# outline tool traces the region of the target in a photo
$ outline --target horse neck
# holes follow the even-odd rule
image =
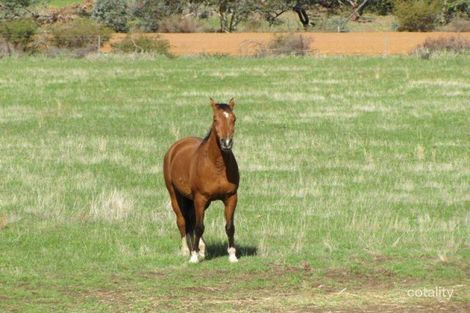
[[[211,162],[217,166],[215,167],[221,168],[225,167],[225,158],[224,154],[221,150],[218,142],[216,132],[214,128],[212,128],[210,132],[210,134],[206,143],[207,155]]]

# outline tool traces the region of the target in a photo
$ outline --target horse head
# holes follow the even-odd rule
[[[210,97],[210,102],[213,112],[213,124],[212,128],[215,132],[219,144],[222,151],[230,151],[233,146],[233,138],[235,130],[235,123],[236,119],[235,115],[233,111],[235,104],[233,97],[228,104],[224,103],[218,103]]]

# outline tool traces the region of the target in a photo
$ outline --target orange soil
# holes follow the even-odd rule
[[[302,33],[302,35],[313,40],[311,47],[313,53],[324,55],[373,55],[406,54],[418,45],[424,42],[426,38],[435,38],[445,36],[461,36],[470,39],[470,33],[446,33],[442,32],[424,33],[389,32],[374,32],[364,33],[358,32],[356,33]],[[159,35],[163,38],[169,40],[172,52],[177,55],[210,54],[251,55],[255,52],[260,43],[265,44],[276,34],[270,33],[192,33],[188,34],[178,33],[165,33]],[[111,38],[111,43],[120,42],[125,36],[125,34],[116,34]],[[108,52],[112,49],[109,43],[102,48],[102,52]],[[153,37],[159,36],[156,34],[146,34],[146,36]]]

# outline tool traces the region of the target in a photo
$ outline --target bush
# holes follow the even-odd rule
[[[127,18],[128,17],[127,8],[127,0],[97,0],[94,5],[92,14],[92,18],[101,23],[111,28],[117,32],[126,32],[129,30]]]
[[[444,29],[447,31],[454,32],[470,32],[470,20],[462,18],[454,18],[449,24],[448,23]]]
[[[432,31],[436,26],[441,9],[438,1],[430,0],[400,0],[395,5],[394,12],[398,20],[399,25],[398,31]]]
[[[0,36],[3,37],[6,42],[13,45],[14,49],[22,50],[23,52],[28,50],[38,29],[38,25],[31,19],[20,19],[16,20],[6,21],[0,24]]]
[[[159,27],[159,23],[165,14],[164,3],[160,1],[148,0],[136,0],[130,3],[130,9],[131,15],[133,18],[133,26],[137,29],[147,32],[153,32],[157,31]]]
[[[310,50],[311,40],[301,35],[290,34],[286,35],[277,35],[269,42],[267,47],[271,54],[276,55],[306,55]]]
[[[423,58],[429,58],[431,55],[441,53],[454,53],[458,54],[465,53],[470,51],[470,39],[466,39],[458,36],[452,36],[450,37],[430,38],[426,39],[424,43],[413,49],[411,53],[415,55],[419,56]]]
[[[262,19],[261,17],[256,15],[257,16],[250,16],[242,25],[241,23],[242,27],[241,31],[248,32],[258,32],[263,31],[264,24]]]
[[[339,16],[335,16],[331,17],[327,17],[323,19],[318,23],[317,28],[318,29],[324,32],[348,32],[350,31],[347,24],[347,19]]]
[[[190,16],[181,17],[179,16],[171,16],[163,19],[160,24],[158,28],[159,32],[170,33],[190,33],[199,32],[203,31],[203,26],[196,20]]]
[[[120,52],[129,53],[147,53],[160,54],[168,56],[172,56],[170,52],[170,45],[168,40],[160,39],[159,35],[153,39],[143,35],[128,34],[121,42],[113,44],[112,45],[113,50]]]
[[[389,14],[393,9],[393,0],[370,0],[365,8],[365,10],[384,16]]]
[[[104,27],[89,19],[83,19],[76,19],[71,22],[67,23],[56,24],[51,27],[52,43],[59,48],[84,48],[90,46],[97,46],[99,39],[101,44],[109,40],[112,32],[109,28]]]

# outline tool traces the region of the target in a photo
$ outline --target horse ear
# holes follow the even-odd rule
[[[211,96],[210,99],[210,104],[214,112],[216,111],[217,107],[217,103]]]
[[[235,102],[233,97],[231,100],[230,98],[229,104],[228,104],[231,109],[233,110],[235,106]]]

